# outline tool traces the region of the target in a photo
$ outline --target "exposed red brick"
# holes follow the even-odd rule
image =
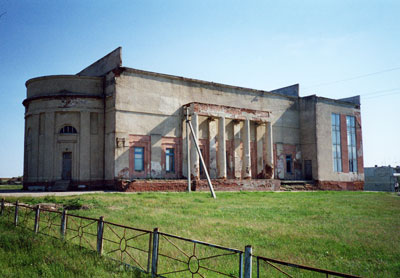
[[[335,190],[342,191],[340,190],[358,191],[362,191],[364,188],[364,181],[341,182],[337,181],[316,181],[316,186],[321,190]]]

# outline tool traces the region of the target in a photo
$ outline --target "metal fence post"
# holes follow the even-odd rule
[[[37,205],[36,207],[35,216],[34,231],[36,233],[38,233],[39,229],[40,213],[40,205]]]
[[[2,198],[1,203],[1,208],[0,215],[3,215],[4,210],[4,206],[5,200],[6,199]]]
[[[153,235],[153,241],[152,260],[152,269],[151,271],[152,277],[156,277],[157,275],[158,256],[159,238],[158,228],[154,228]]]
[[[60,232],[61,236],[62,239],[65,240],[66,226],[67,214],[67,210],[64,209],[62,213],[61,220]]]
[[[245,273],[244,277],[247,278],[251,278],[252,276],[252,247],[251,245],[247,245],[245,248]]]
[[[15,204],[15,208],[14,223],[16,227],[18,224],[18,199]]]
[[[98,223],[97,238],[97,251],[100,256],[102,255],[103,249],[103,241],[104,223],[104,218],[102,215],[99,219]]]

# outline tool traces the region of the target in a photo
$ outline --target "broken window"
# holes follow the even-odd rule
[[[167,148],[165,152],[166,157],[165,158],[165,164],[166,172],[171,173],[175,172],[175,155],[174,148]]]
[[[334,172],[342,172],[341,150],[340,127],[340,115],[338,114],[332,113],[331,123],[332,127],[332,146],[333,164]]]
[[[286,172],[288,173],[292,173],[292,155],[286,155]]]
[[[357,163],[356,142],[356,134],[355,121],[355,117],[353,116],[347,116],[346,118],[347,132],[347,140],[348,150],[349,168],[349,172],[357,172]]]
[[[72,126],[63,126],[65,127],[61,128],[59,133],[62,134],[76,134],[77,132],[77,130]]]
[[[134,170],[137,171],[143,171],[144,169],[144,147],[134,147]]]

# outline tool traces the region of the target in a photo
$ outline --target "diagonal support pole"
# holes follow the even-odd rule
[[[212,197],[215,199],[216,197],[211,181],[209,176],[207,168],[205,164],[204,160],[197,142],[197,139],[194,133],[193,127],[190,121],[191,120],[186,120],[186,121],[189,125],[191,132],[191,134],[194,140],[195,146],[200,158],[201,163],[203,167],[205,173]]]

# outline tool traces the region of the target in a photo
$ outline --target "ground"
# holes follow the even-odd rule
[[[118,193],[92,194],[76,196],[18,197],[20,201],[33,204],[44,202],[62,203],[75,208],[83,206],[87,209],[73,210],[68,213],[95,217],[104,216],[106,220],[131,226],[151,230],[156,227],[165,232],[243,250],[246,245],[252,245],[254,254],[301,264],[364,276],[387,277],[400,277],[400,240],[399,236],[400,226],[400,197],[393,193],[357,192],[217,192],[217,200],[210,198],[209,193],[150,193],[128,194]],[[7,197],[14,202],[17,198]]]

